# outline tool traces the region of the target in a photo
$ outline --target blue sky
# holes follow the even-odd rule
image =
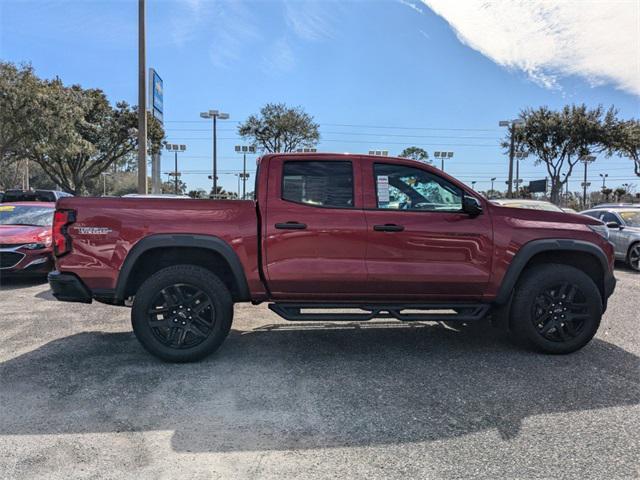
[[[237,124],[269,101],[302,106],[321,125],[320,151],[365,152],[371,149],[388,149],[392,155],[411,145],[423,146],[427,151],[448,150],[456,152],[445,170],[481,190],[489,187],[492,176],[504,187],[507,161],[497,144],[503,133],[497,121],[516,117],[521,107],[547,105],[556,109],[567,103],[615,105],[623,117],[640,117],[640,35],[636,30],[611,29],[599,40],[597,30],[585,39],[570,31],[583,32],[578,3],[564,2],[576,9],[511,11],[502,4],[500,19],[485,6],[495,2],[419,2],[390,0],[347,2],[208,1],[204,0],[148,1],[148,66],[155,67],[165,82],[165,124],[168,141],[188,144],[188,152],[181,157],[180,167],[190,188],[209,186],[206,172],[211,170],[211,123],[200,119],[198,112],[214,108],[231,113],[230,121],[219,123],[219,167],[224,188],[235,190],[242,163],[232,146],[241,142],[236,135]],[[0,6],[0,57],[4,60],[31,63],[41,77],[59,76],[65,83],[103,89],[111,100],[137,101],[137,1],[1,1]],[[609,173],[609,187],[628,182],[640,184],[629,160],[599,158],[589,170],[593,186],[601,185],[598,173]],[[542,28],[552,15],[579,19],[561,32]],[[605,39],[625,45],[625,49],[601,49],[601,56],[617,50],[619,58],[605,61],[588,41],[601,45]],[[526,181],[546,176],[543,168],[528,160],[521,165],[521,175]],[[638,8],[632,0],[612,3],[628,18],[628,9]],[[579,190],[582,172],[572,176],[571,190]],[[164,154],[163,173],[172,169],[173,159]],[[513,18],[526,19],[526,26],[512,28]]]

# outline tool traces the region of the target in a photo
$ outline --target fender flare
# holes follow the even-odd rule
[[[250,293],[243,267],[236,253],[228,243],[218,237],[210,235],[178,234],[155,234],[143,238],[134,245],[127,255],[120,270],[115,291],[115,299],[122,302],[125,298],[125,291],[127,283],[140,256],[151,249],[168,247],[201,248],[210,250],[219,254],[227,261],[238,288],[238,295],[240,300],[250,300]]]
[[[569,239],[541,239],[529,242],[522,246],[513,258],[503,278],[501,286],[495,299],[494,303],[498,305],[503,305],[508,302],[514,287],[524,269],[531,258],[537,254],[546,251],[575,251],[589,254],[596,258],[600,263],[604,277],[609,270],[607,257],[603,250],[597,245],[589,242]]]

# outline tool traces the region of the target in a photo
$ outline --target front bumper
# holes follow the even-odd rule
[[[62,273],[56,270],[48,274],[48,280],[54,297],[61,301],[85,303],[92,303],[92,296],[90,291],[82,282],[79,278],[72,274],[68,273]]]

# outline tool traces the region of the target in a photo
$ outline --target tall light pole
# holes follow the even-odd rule
[[[477,182],[478,181],[472,181],[471,183],[472,185],[472,189],[476,190],[475,189],[475,185]]]
[[[510,140],[509,155],[509,167],[508,171],[507,192],[507,198],[513,198],[513,165],[515,153],[515,134],[517,126],[524,124],[524,121],[521,119],[515,119],[510,121],[508,120],[499,121],[499,127],[507,127],[509,135]]]
[[[145,27],[145,0],[138,0],[138,105],[138,194],[147,194],[147,167],[146,163],[147,145],[146,97],[146,50]]]
[[[186,151],[186,145],[182,144],[174,144],[166,143],[165,146],[167,150],[174,152],[174,170],[173,174],[174,178],[174,193],[177,195],[179,192],[179,184],[178,180],[179,175],[178,168],[178,152],[182,152]]]
[[[450,159],[454,156],[454,152],[446,151],[437,151],[435,152],[434,153],[434,157],[441,160],[441,169],[444,173],[445,169],[445,159]]]
[[[605,173],[605,174],[600,173],[599,175],[602,179],[602,189],[604,190],[606,187],[606,179],[608,176],[609,175]]]
[[[212,177],[213,183],[213,198],[215,199],[217,195],[217,126],[217,119],[224,120],[229,119],[229,114],[221,112],[217,110],[209,110],[208,112],[204,112],[200,113],[200,118],[212,119],[213,143],[213,152],[212,156],[213,164],[213,173]]]
[[[250,146],[242,145],[235,145],[235,153],[243,153],[243,171],[241,175],[242,181],[243,182],[242,195],[241,199],[245,200],[246,196],[246,182],[250,175],[246,171],[246,157],[247,153],[255,154],[256,150],[255,146],[251,145]]]
[[[580,158],[580,161],[584,163],[584,181],[582,182],[583,192],[583,207],[586,208],[587,188],[591,184],[587,180],[588,163],[595,161],[595,156],[585,155]]]
[[[491,180],[491,191],[494,192],[494,183],[497,177],[492,177]]]

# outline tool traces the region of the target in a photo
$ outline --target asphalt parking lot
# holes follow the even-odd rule
[[[568,356],[545,356],[520,350],[486,324],[457,330],[437,324],[299,324],[283,322],[265,307],[237,306],[232,333],[218,353],[198,364],[176,365],[160,363],[142,350],[130,330],[129,309],[102,305],[67,304],[54,301],[45,283],[4,280],[0,289],[0,478],[221,478],[405,478],[639,478],[640,439],[640,275],[620,267],[616,273],[619,283],[596,339],[582,351]]]

